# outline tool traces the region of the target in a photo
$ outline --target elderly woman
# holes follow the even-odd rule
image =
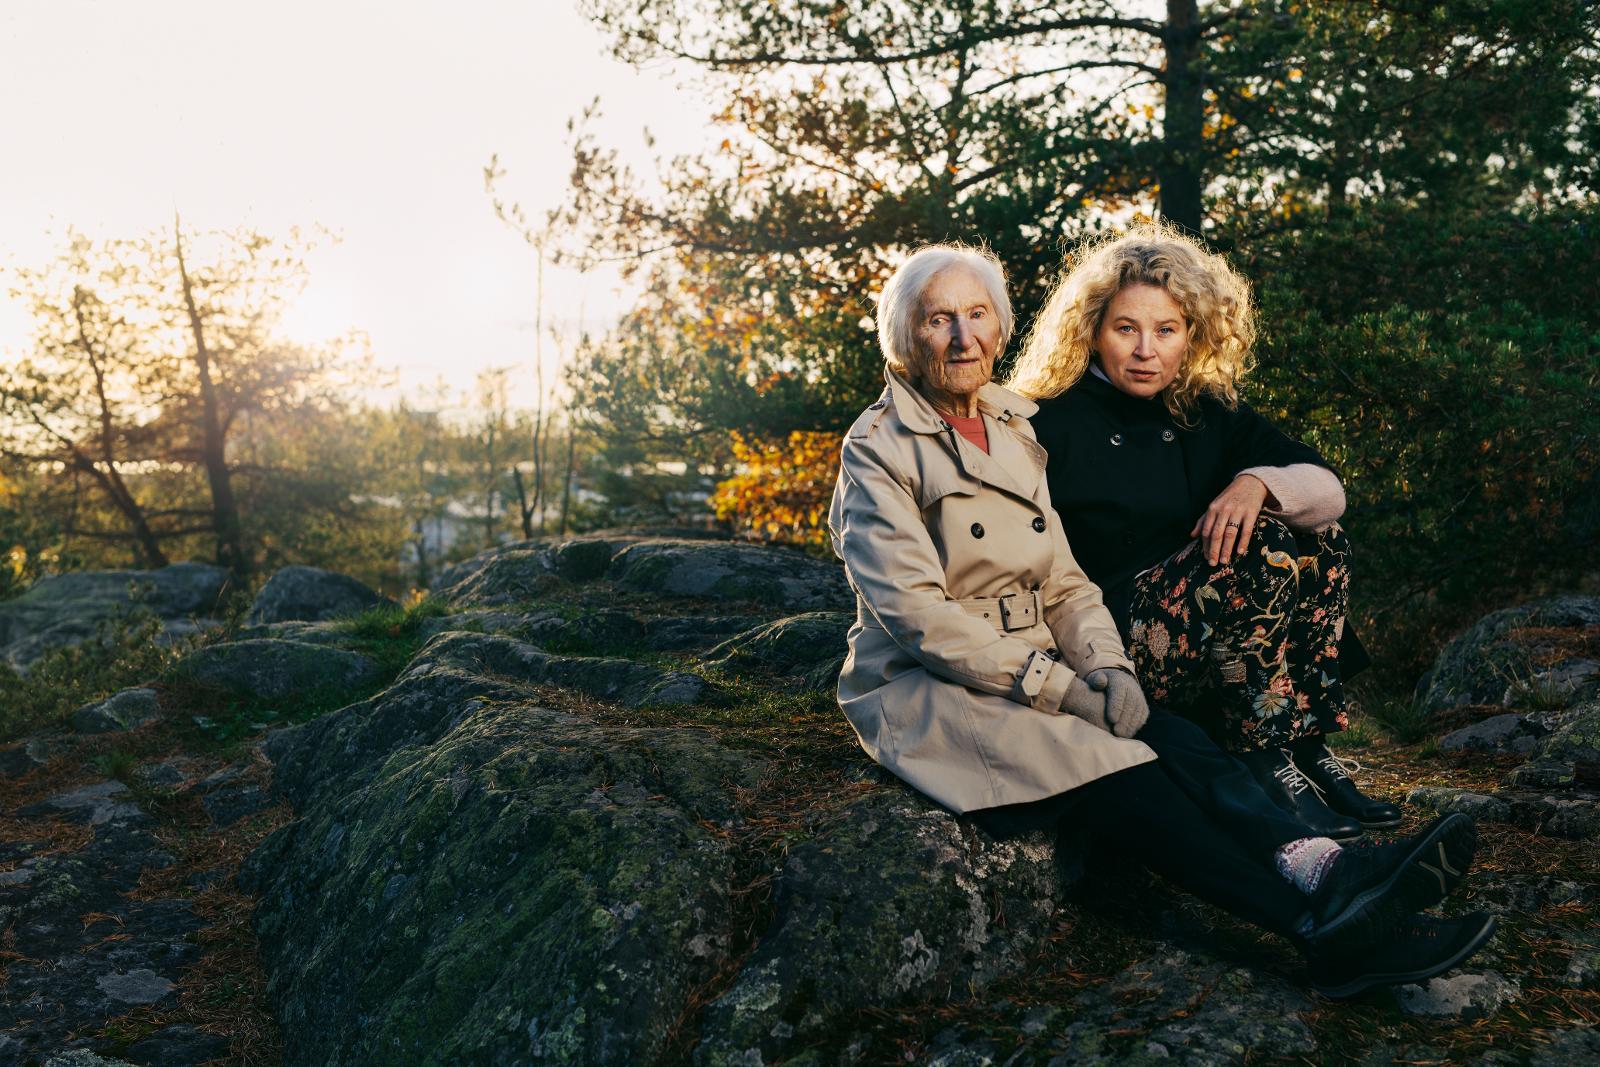
[[[989,380],[1014,323],[1001,269],[991,254],[939,245],[911,255],[884,287],[877,318],[888,387],[847,432],[829,518],[831,537],[858,598],[858,618],[849,633],[849,655],[839,681],[839,700],[869,756],[955,813],[971,813],[992,832],[1011,833],[1072,818],[1192,892],[1291,939],[1308,956],[1313,987],[1339,997],[1382,983],[1419,980],[1460,963],[1490,935],[1494,923],[1482,913],[1447,922],[1415,914],[1458,884],[1473,856],[1472,822],[1452,815],[1391,846],[1345,848],[1309,833],[1254,786],[1248,773],[1188,721],[1147,706],[1100,593],[1074,561],[1044,478],[1045,458],[1029,423],[1036,405]]]
[[[1049,456],[1048,485],[1087,575],[1100,585],[1149,697],[1211,723],[1223,747],[1243,760],[1274,798],[1316,832],[1341,840],[1400,824],[1399,808],[1362,794],[1323,738],[1347,725],[1342,679],[1365,658],[1346,622],[1350,546],[1338,524],[1345,500],[1338,477],[1312,448],[1283,434],[1239,399],[1237,387],[1248,366],[1254,327],[1247,284],[1220,258],[1173,229],[1149,225],[1085,250],[1055,287],[1007,384],[1040,404],[1034,427]]]

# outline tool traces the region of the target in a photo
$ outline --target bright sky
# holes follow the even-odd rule
[[[598,94],[604,111],[603,140],[646,168],[653,153],[678,154],[701,146],[708,104],[684,89],[671,69],[637,71],[610,58],[572,0],[280,0],[267,4],[220,0],[3,0],[0,11],[0,358],[16,358],[28,345],[28,318],[6,294],[9,266],[48,261],[68,224],[94,237],[134,236],[171,223],[174,208],[201,230],[247,224],[268,231],[321,223],[342,240],[312,257],[310,285],[287,323],[291,334],[308,341],[356,328],[368,332],[378,363],[399,369],[402,390],[413,392],[439,378],[467,390],[481,367],[521,364],[513,403],[532,402],[534,254],[494,216],[481,173],[494,152],[507,173],[500,190],[535,217],[562,200],[570,167],[565,123]],[[546,317],[576,327],[580,308],[590,329],[602,325],[627,304],[615,277],[546,270]],[[556,352],[545,342],[547,374],[553,373]],[[645,127],[658,139],[656,150],[644,148]]]

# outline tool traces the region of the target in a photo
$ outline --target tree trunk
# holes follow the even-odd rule
[[[250,568],[243,548],[241,526],[226,459],[226,439],[222,428],[218,401],[211,373],[211,362],[183,253],[180,222],[175,218],[175,236],[178,264],[185,305],[196,348],[195,356],[201,392],[203,427],[202,455],[211,493],[213,518],[217,539],[217,561],[239,579],[246,577]]]
[[[532,521],[532,510],[528,502],[524,482],[519,468],[513,464],[512,473],[515,487],[517,492],[521,522],[524,538],[530,540],[534,537]]]
[[[568,518],[571,494],[574,477],[573,466],[575,446],[575,433],[570,418],[567,421],[567,446],[560,517],[560,536],[565,537],[568,529]]]
[[[1163,82],[1165,93],[1162,153],[1158,174],[1160,214],[1164,219],[1198,234],[1202,223],[1204,80],[1199,65],[1200,31],[1196,0],[1167,0],[1167,17],[1164,35],[1165,63]]]

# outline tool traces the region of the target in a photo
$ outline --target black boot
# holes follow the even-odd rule
[[[1270,748],[1263,750],[1235,754],[1250,770],[1264,791],[1282,808],[1289,812],[1308,829],[1310,836],[1325,836],[1338,841],[1355,840],[1363,835],[1363,827],[1358,821],[1330,810],[1318,796],[1315,787],[1298,769],[1286,749]]]
[[[1472,818],[1455,812],[1434,819],[1418,833],[1389,844],[1345,846],[1310,897],[1314,939],[1353,937],[1365,944],[1406,917],[1438,903],[1461,883],[1474,858],[1477,836]]]
[[[1316,735],[1297,740],[1289,748],[1296,765],[1314,785],[1330,809],[1355,819],[1366,829],[1385,829],[1397,826],[1403,821],[1397,805],[1368,797],[1359,790],[1351,778],[1346,765],[1326,747],[1321,736]]]
[[[1340,944],[1312,945],[1307,949],[1308,974],[1312,988],[1322,995],[1335,998],[1351,997],[1379,985],[1419,982],[1438,975],[1464,962],[1490,938],[1496,929],[1493,917],[1478,911],[1455,919],[1441,919],[1419,914],[1393,924],[1376,937],[1339,939]]]

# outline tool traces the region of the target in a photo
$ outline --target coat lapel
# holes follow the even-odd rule
[[[914,432],[942,438],[960,468],[966,473],[993,487],[1028,500],[1033,499],[1045,470],[1045,452],[1032,438],[1007,425],[1015,418],[1027,419],[1038,410],[1035,403],[992,382],[984,386],[978,394],[979,407],[985,417],[990,452],[986,453],[959,436],[907,379],[886,368],[885,375],[889,386],[888,394],[902,423]]]

